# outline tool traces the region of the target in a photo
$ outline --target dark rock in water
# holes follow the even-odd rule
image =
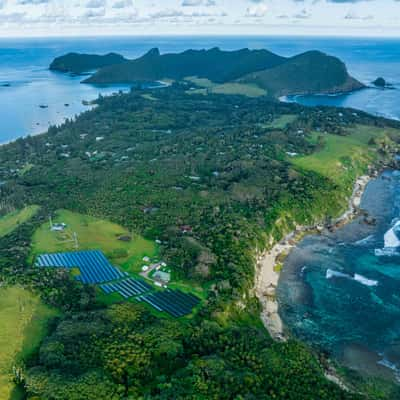
[[[379,77],[374,81],[372,82],[375,86],[384,88],[385,87],[387,86],[387,83],[385,79],[381,77]]]
[[[11,87],[11,84],[9,83],[5,83],[0,86],[4,87]]]
[[[376,226],[377,225],[377,221],[376,218],[370,216],[366,216],[364,219],[364,222],[368,225],[372,226]]]
[[[65,107],[69,107],[70,106],[69,103],[65,103],[64,105]]]
[[[44,104],[38,106],[43,109],[49,108],[48,107],[48,105],[42,105]]]

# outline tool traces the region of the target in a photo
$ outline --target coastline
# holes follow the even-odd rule
[[[299,226],[287,235],[279,242],[274,245],[271,249],[257,255],[256,264],[255,285],[254,287],[256,296],[261,303],[262,309],[260,317],[265,327],[273,339],[279,341],[284,341],[288,340],[288,335],[285,331],[285,327],[279,314],[279,304],[276,297],[276,292],[280,277],[279,260],[287,255],[298,243],[305,235],[317,232],[321,233],[325,229],[337,229],[348,223],[356,217],[359,211],[362,197],[369,182],[377,174],[360,176],[356,181],[354,185],[353,192],[349,200],[347,210],[330,225],[317,224],[312,226]]]

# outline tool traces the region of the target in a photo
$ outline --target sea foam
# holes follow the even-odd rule
[[[380,256],[385,256],[387,257],[400,255],[400,253],[397,251],[400,246],[400,240],[398,236],[398,232],[400,228],[400,221],[397,221],[384,235],[384,249],[375,249],[375,255],[379,257]]]
[[[395,248],[400,247],[400,241],[397,235],[397,231],[400,226],[400,221],[397,221],[393,227],[387,231],[384,237],[385,248]]]
[[[362,239],[355,242],[354,244],[358,246],[366,246],[371,243],[374,239],[374,235],[370,235]]]
[[[379,282],[378,281],[369,279],[359,274],[354,274],[354,277],[349,274],[344,273],[330,269],[329,268],[326,272],[326,279],[339,278],[347,279],[355,281],[365,286],[371,287],[378,286]]]
[[[354,276],[354,280],[366,286],[376,286],[378,285],[378,281],[369,279],[359,274],[355,274]]]

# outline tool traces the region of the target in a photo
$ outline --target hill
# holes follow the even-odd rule
[[[300,94],[331,93],[335,93],[346,92],[359,89],[365,86],[349,75],[345,64],[336,57],[330,56],[318,51],[310,51],[291,58],[284,63],[274,68],[250,74],[239,81],[245,83],[252,83],[266,90],[271,94],[276,96]]]
[[[188,50],[182,53],[161,55],[156,47],[140,58],[121,64],[103,68],[85,81],[87,83],[132,83],[140,81],[152,81],[166,78],[178,80],[191,76],[208,79],[214,82],[223,83],[235,80],[249,73],[259,71],[279,65],[285,61],[285,59],[266,50],[255,50],[243,49],[235,51],[223,51],[218,48],[213,48],[209,50]]]
[[[52,62],[50,66],[50,70],[64,72],[79,74],[85,72],[91,71],[108,66],[125,62],[127,61],[123,56],[113,53],[111,53],[104,55],[78,54],[80,53],[69,53],[65,55],[57,58]]]
[[[70,54],[55,60],[49,68],[71,72],[80,72],[98,68],[98,71],[84,81],[85,83],[100,84],[132,83],[156,81],[166,79],[179,81],[189,77],[195,77],[199,79],[205,79],[216,85],[229,83],[236,84],[250,84],[264,90],[271,96],[277,97],[284,95],[346,92],[362,88],[365,86],[349,75],[345,64],[337,58],[318,51],[311,51],[289,58],[282,57],[266,50],[255,50],[243,49],[235,51],[224,51],[218,48],[214,48],[207,50],[188,50],[181,53],[161,54],[158,48],[154,48],[141,57],[129,61],[115,54],[100,56]]]

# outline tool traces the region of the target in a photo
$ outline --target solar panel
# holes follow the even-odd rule
[[[111,264],[102,252],[97,250],[92,250],[90,251],[82,251],[39,255],[38,259],[37,257],[36,266],[41,267],[72,268],[79,268],[81,273],[80,280],[85,283],[91,284],[95,284],[107,282],[118,279],[125,276],[125,274]]]
[[[107,294],[114,293],[116,292],[120,294],[125,298],[128,298],[143,294],[147,292],[152,289],[151,285],[143,281],[138,279],[129,278],[112,284],[106,284],[99,287]]]
[[[184,293],[178,290],[169,290],[149,294],[141,296],[137,299],[140,301],[143,301],[154,307],[157,311],[164,311],[172,316],[177,318],[186,315],[190,314],[196,306],[200,303],[200,299],[193,295]]]

